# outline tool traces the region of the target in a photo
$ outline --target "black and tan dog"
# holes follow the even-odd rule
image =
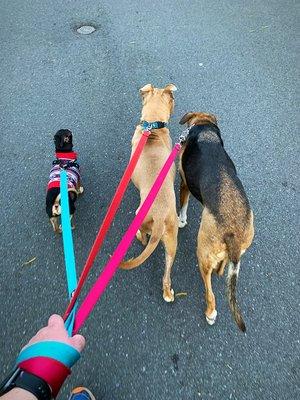
[[[60,129],[54,136],[56,159],[53,163],[47,188],[46,201],[46,210],[55,233],[61,232],[61,227],[58,222],[58,219],[61,213],[60,198],[60,172],[61,168],[65,168],[67,175],[70,215],[72,220],[75,210],[75,204],[78,194],[83,193],[83,188],[81,185],[79,165],[77,161],[77,153],[73,151],[72,131],[65,129]],[[75,228],[73,224],[71,228]]]
[[[225,267],[228,263],[227,291],[230,308],[237,324],[242,331],[246,330],[245,325],[236,301],[236,288],[241,256],[251,244],[254,236],[253,213],[242,184],[237,175],[234,164],[224,149],[222,140],[215,116],[206,113],[190,112],[182,117],[180,124],[188,124],[188,132],[181,152],[179,169],[181,177],[179,227],[187,225],[187,211],[189,196],[191,192],[204,206],[198,236],[197,255],[201,274],[205,285],[207,308],[205,313],[207,321],[211,326],[215,321],[217,314],[215,303],[215,297],[212,290],[211,277],[213,271],[222,276]]]

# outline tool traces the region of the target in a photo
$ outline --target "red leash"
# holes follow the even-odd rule
[[[78,285],[66,310],[63,319],[66,320],[73,308],[90,270],[101,247],[107,232],[112,222],[121,202],[139,158],[151,132],[144,130],[137,146],[130,160],[118,186],[112,201],[105,216],[92,247],[78,282]]]
[[[180,150],[181,145],[177,143],[168,157],[155,181],[152,186],[146,198],[140,208],[117,247],[113,254],[109,260],[92,288],[87,295],[76,313],[74,325],[73,334],[76,334],[94,308],[100,297],[101,297],[110,281],[118,269],[120,263],[124,257],[136,234],[149,211],[169,171],[173,164],[176,157]]]

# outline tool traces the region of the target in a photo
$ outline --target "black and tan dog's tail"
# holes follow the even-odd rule
[[[150,238],[146,247],[142,253],[137,257],[129,260],[128,261],[124,261],[120,264],[119,268],[129,270],[137,267],[143,263],[154,251],[158,245],[161,238],[163,234],[164,228],[164,224],[160,221],[154,221]]]
[[[242,317],[241,312],[237,304],[236,295],[236,290],[237,280],[239,272],[240,266],[240,247],[236,240],[234,234],[225,235],[224,240],[227,246],[228,256],[229,260],[227,276],[227,295],[231,312],[239,328],[242,332],[246,332],[246,327]]]

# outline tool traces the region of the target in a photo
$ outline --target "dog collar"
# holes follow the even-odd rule
[[[77,153],[75,152],[56,152],[55,155],[57,159],[66,160],[76,160],[77,158]]]
[[[169,124],[166,122],[156,121],[154,122],[142,121],[140,125],[141,125],[142,129],[146,131],[151,131],[153,129],[161,129],[167,126]]]

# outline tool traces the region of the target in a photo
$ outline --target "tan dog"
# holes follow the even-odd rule
[[[180,203],[181,209],[179,219],[179,226],[184,227],[187,222],[187,209],[190,192],[204,205],[198,237],[197,255],[201,274],[205,285],[207,306],[205,314],[208,324],[214,324],[217,314],[215,303],[215,297],[212,290],[211,277],[213,271],[222,276],[225,267],[228,263],[227,292],[230,308],[237,324],[242,331],[247,330],[236,302],[236,286],[240,265],[240,258],[252,242],[254,234],[253,213],[242,184],[237,175],[234,164],[224,149],[222,140],[215,116],[204,113],[189,113],[184,115],[181,120],[181,124],[187,123],[189,129],[180,156],[180,174],[182,178],[180,192]]]
[[[120,266],[123,269],[131,269],[136,267],[143,263],[152,253],[156,248],[160,240],[163,242],[165,249],[165,272],[163,278],[163,299],[168,302],[174,301],[174,292],[171,286],[171,269],[175,258],[177,246],[178,222],[176,211],[176,202],[174,189],[175,169],[175,165],[169,172],[149,212],[136,236],[144,245],[148,244],[144,250],[137,258],[122,262]],[[144,201],[161,169],[172,149],[172,144],[168,128],[164,127],[151,130],[151,134],[145,146],[132,177],[133,184],[140,190],[140,205]],[[172,83],[163,88],[155,88],[150,84],[146,84],[140,91],[143,103],[141,121],[150,123],[157,122],[161,125],[166,125],[174,108],[174,103],[173,92],[177,89]],[[139,124],[136,128],[132,141],[132,154],[138,143],[142,133],[142,128]],[[151,236],[147,244],[147,234]]]

